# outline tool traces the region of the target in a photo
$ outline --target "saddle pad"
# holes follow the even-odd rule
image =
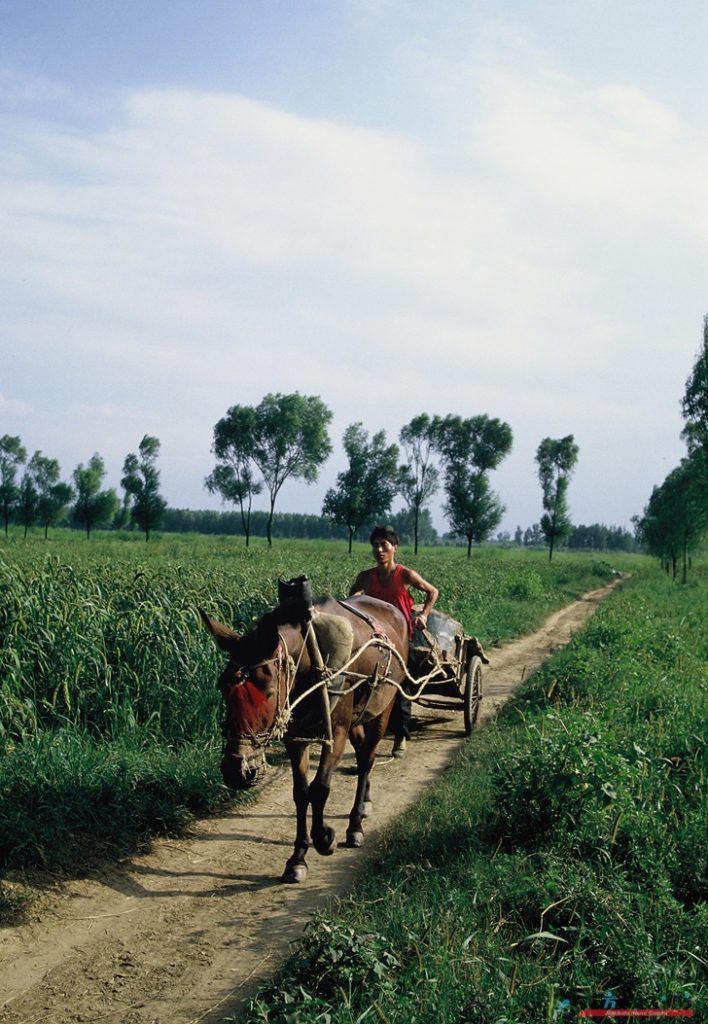
[[[336,671],[343,667],[351,657],[354,641],[354,632],[351,622],[342,616],[322,612],[318,612],[313,615],[313,629],[325,665],[332,671]]]

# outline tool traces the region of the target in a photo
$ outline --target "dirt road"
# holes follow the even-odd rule
[[[0,931],[0,1024],[58,1024],[100,1021],[118,1024],[213,1024],[237,1012],[240,1003],[280,961],[311,915],[329,896],[345,891],[366,862],[366,851],[339,848],[330,859],[308,854],[309,877],[299,886],[285,886],[278,881],[292,846],[294,826],[289,769],[272,769],[269,783],[255,806],[200,823],[188,839],[156,842],[150,853],[111,866],[92,877],[64,885],[42,904],[40,917],[29,924]],[[417,709],[416,718],[421,724],[403,761],[389,759],[390,741],[385,741],[373,775],[374,814],[366,821],[367,849],[375,847],[377,831],[409,804],[443,771],[464,738],[461,710]],[[579,629],[614,584],[591,593],[550,618],[537,633],[491,652],[492,665],[485,670],[481,721],[494,714],[526,677]],[[328,808],[328,817],[342,841],[356,782],[350,773],[354,755],[348,755],[336,777]]]

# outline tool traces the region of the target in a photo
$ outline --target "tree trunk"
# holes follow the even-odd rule
[[[472,537],[468,535],[467,556],[469,560],[471,557]]]
[[[269,517],[267,524],[267,540],[269,548],[272,547],[272,524],[274,513],[274,502],[275,501],[271,500]]]
[[[418,553],[418,538],[419,516],[419,508],[416,506],[414,510],[414,554],[417,555]]]
[[[684,535],[683,552],[683,562],[682,581],[683,585],[687,583],[687,537],[688,536]]]
[[[349,534],[348,539],[348,554],[351,555],[353,546],[353,539],[354,531],[350,528],[347,529]]]

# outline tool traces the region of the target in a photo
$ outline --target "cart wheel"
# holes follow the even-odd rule
[[[482,663],[480,657],[472,656],[468,662],[463,699],[464,703],[464,721],[465,735],[470,735],[477,720],[482,697]]]

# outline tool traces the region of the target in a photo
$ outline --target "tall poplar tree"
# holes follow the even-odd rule
[[[454,532],[467,539],[467,557],[471,557],[472,544],[481,542],[488,538],[500,522],[505,509],[498,495],[491,490],[488,473],[496,468],[511,450],[514,435],[509,424],[486,415],[479,415],[465,419],[455,415],[436,422],[435,445],[443,461],[446,499],[444,510]]]
[[[18,502],[19,496],[19,491],[16,481],[19,466],[26,462],[27,454],[19,436],[4,435],[0,440],[0,506],[2,510],[5,536],[8,537],[10,517]]]
[[[210,492],[220,494],[224,502],[230,502],[238,505],[247,548],[250,544],[252,500],[263,490],[263,482],[257,478],[257,467],[254,461],[257,431],[257,417],[255,408],[237,405],[230,408],[214,427],[212,451],[218,461],[212,472],[205,480],[205,485]]]
[[[321,513],[348,530],[348,549],[351,554],[354,535],[362,526],[386,515],[390,510],[393,499],[398,489],[398,449],[395,444],[387,445],[385,431],[379,431],[371,438],[358,421],[347,428],[343,440],[343,446],[348,459],[348,469],[337,475],[337,486],[327,491]]]
[[[150,531],[159,527],[167,504],[159,493],[160,474],[156,466],[156,462],[160,448],[160,443],[157,438],[145,434],[140,443],[138,455],[132,453],[127,456],[124,462],[121,484],[129,498],[130,516],[144,533],[148,543]]]
[[[272,523],[277,497],[287,478],[302,479],[307,483],[315,482],[321,466],[333,451],[328,434],[328,426],[332,418],[332,413],[318,396],[303,396],[296,392],[292,394],[268,394],[256,408],[256,432],[253,459],[261,474],[269,497],[269,515],[266,532],[268,545],[272,547]]]
[[[76,495],[76,499],[71,511],[72,521],[85,529],[87,539],[90,539],[91,529],[109,525],[118,510],[119,504],[115,489],[101,490],[106,471],[104,462],[99,453],[94,453],[87,466],[79,464],[74,471],[73,478]]]
[[[544,511],[541,520],[540,526],[549,548],[549,561],[552,560],[554,547],[569,535],[572,528],[567,501],[567,494],[570,478],[577,461],[579,450],[572,434],[560,439],[545,438],[538,447],[535,459],[542,488],[542,500]]]
[[[434,445],[438,419],[433,419],[424,413],[415,417],[400,430],[399,439],[407,460],[399,469],[399,490],[410,511],[413,525],[414,553],[418,554],[418,541],[420,515],[427,503],[439,486],[439,471],[433,463]]]

